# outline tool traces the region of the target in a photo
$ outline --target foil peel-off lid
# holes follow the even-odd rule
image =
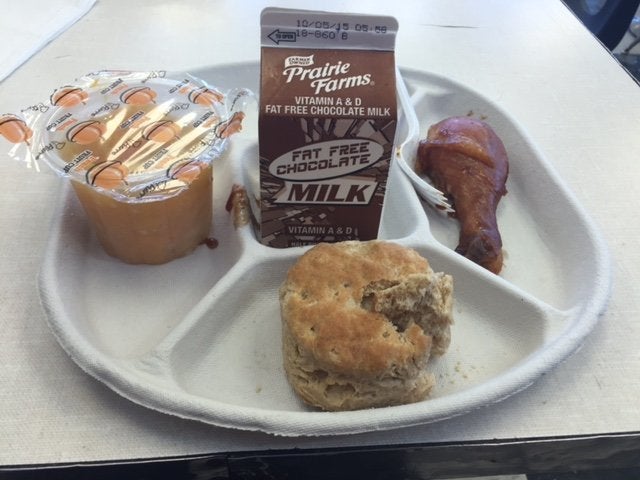
[[[248,90],[240,88],[225,93],[188,74],[182,74],[170,79],[156,73],[142,72],[102,71],[86,75],[70,85],[56,89],[49,98],[50,108],[26,119],[34,139],[30,144],[33,160],[45,163],[60,175],[88,184],[122,201],[147,201],[174,195],[186,188],[202,169],[224,152],[229,137],[241,129],[245,106],[254,95]]]

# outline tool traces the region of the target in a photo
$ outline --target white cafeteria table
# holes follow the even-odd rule
[[[279,2],[207,0],[99,0],[85,16],[27,61],[0,84],[0,111],[13,113],[84,73],[101,69],[189,71],[196,74],[217,65],[259,62],[259,11],[268,6],[393,15],[400,24],[395,51],[398,66],[445,77],[483,95],[518,121],[601,231],[610,253],[612,284],[606,309],[580,349],[525,389],[504,400],[452,418],[414,426],[353,434],[291,437],[219,427],[158,412],[125,399],[77,367],[51,334],[39,298],[37,281],[62,183],[55,175],[30,170],[10,159],[4,150],[0,170],[0,478],[25,478],[42,470],[51,478],[81,478],[87,474],[131,478],[156,472],[229,478],[268,478],[305,472],[305,478],[424,478],[592,469],[640,465],[640,322],[638,230],[640,126],[640,87],[559,0],[528,0],[328,1],[283,0]]]

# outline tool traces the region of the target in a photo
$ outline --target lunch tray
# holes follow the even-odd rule
[[[396,158],[392,165],[379,237],[416,249],[431,262],[433,270],[450,273],[454,280],[454,319],[451,348],[444,356],[428,362],[437,379],[431,398],[414,404],[349,412],[322,412],[303,405],[287,383],[282,365],[278,289],[288,269],[308,247],[274,249],[259,244],[250,225],[236,228],[224,205],[234,182],[251,187],[257,168],[257,114],[247,115],[243,132],[233,138],[226,156],[214,165],[214,237],[220,242],[216,249],[201,246],[190,256],[159,266],[129,266],[104,254],[69,186],[63,187],[39,278],[40,295],[50,327],[63,348],[82,369],[133,402],[169,414],[226,427],[291,436],[345,434],[425,424],[458,415],[494,403],[522,390],[577,349],[592,329],[608,300],[610,281],[609,254],[599,232],[525,131],[505,112],[475,91],[431,73],[401,69],[400,112]],[[413,163],[417,142],[431,124],[452,115],[468,115],[486,120],[503,140],[511,162],[506,194],[497,211],[504,246],[505,266],[498,277],[455,253],[459,224],[421,201],[397,162]],[[246,87],[258,92],[259,65],[255,63],[218,66],[192,73],[223,89]]]

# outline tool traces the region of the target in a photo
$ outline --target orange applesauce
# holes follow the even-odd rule
[[[85,77],[75,85],[58,88],[50,97],[50,110],[40,129],[34,131],[34,158],[43,160],[55,171],[68,178],[104,250],[110,255],[130,264],[161,264],[188,254],[209,237],[212,226],[213,161],[223,154],[228,137],[240,130],[243,117],[244,97],[251,95],[247,90],[236,89],[233,98],[193,77],[171,80],[147,73],[125,72],[99,72]]]
[[[86,183],[72,180],[72,186],[86,213],[104,250],[110,255],[132,264],[161,264],[189,254],[209,236],[212,223],[212,167],[208,163],[186,189],[175,195],[146,202],[124,202],[101,192]]]

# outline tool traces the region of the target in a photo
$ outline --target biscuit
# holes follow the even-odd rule
[[[362,409],[409,403],[426,399],[434,385],[434,376],[425,369],[431,354],[440,355],[445,354],[450,342],[450,327],[452,323],[453,281],[451,276],[433,272],[427,260],[411,249],[393,243],[381,241],[348,241],[334,244],[318,244],[302,256],[290,269],[280,289],[284,368],[289,382],[297,394],[308,404],[329,411]]]

